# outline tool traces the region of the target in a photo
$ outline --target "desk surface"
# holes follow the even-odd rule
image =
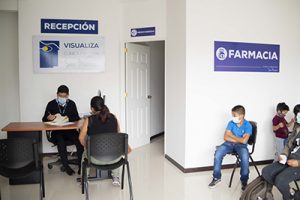
[[[82,124],[83,124],[83,120],[80,120],[75,122],[72,124],[64,126],[58,126],[46,124],[42,122],[11,122],[9,124],[0,130],[8,132],[12,131],[14,132],[23,131],[38,131],[57,130],[68,130],[81,128]]]

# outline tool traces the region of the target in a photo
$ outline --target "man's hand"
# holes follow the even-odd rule
[[[49,114],[47,117],[47,118],[49,121],[53,121],[56,117],[55,115]]]
[[[294,167],[298,167],[299,166],[298,161],[299,160],[290,159],[292,160],[288,160],[287,163],[289,166]]]

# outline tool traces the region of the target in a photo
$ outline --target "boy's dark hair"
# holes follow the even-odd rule
[[[241,115],[245,115],[245,108],[241,105],[237,105],[232,108],[232,112],[235,112]]]
[[[285,105],[285,102],[280,102],[282,103],[278,103],[276,109],[276,111],[289,111],[289,107],[286,103]]]
[[[296,117],[297,115],[300,111],[300,104],[298,104],[294,107],[293,112]]]
[[[69,88],[65,85],[60,85],[57,90],[57,94],[60,93],[64,93],[69,94]]]

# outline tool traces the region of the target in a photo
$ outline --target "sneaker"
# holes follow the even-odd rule
[[[247,185],[247,182],[242,182],[242,189],[241,187],[242,191],[244,191]]]
[[[71,175],[75,174],[74,170],[68,166],[65,167],[65,171],[69,176],[73,176]]]
[[[121,185],[119,177],[113,177],[112,180],[113,180],[112,184],[115,186],[119,186],[118,187]]]
[[[207,186],[212,189],[215,188],[218,183],[222,181],[220,180],[222,179],[214,178],[213,177],[212,182]]]

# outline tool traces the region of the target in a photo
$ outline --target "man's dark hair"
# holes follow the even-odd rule
[[[293,112],[296,117],[297,115],[300,111],[300,104],[298,104],[294,107]]]
[[[276,111],[282,111],[280,112],[285,111],[289,111],[289,107],[286,103],[285,105],[285,102],[280,102],[282,103],[278,103],[276,109]]]
[[[64,93],[69,94],[69,88],[65,85],[60,85],[57,90],[57,94],[60,93]]]
[[[245,108],[241,105],[237,105],[232,108],[232,112],[235,112],[241,115],[245,115]]]

